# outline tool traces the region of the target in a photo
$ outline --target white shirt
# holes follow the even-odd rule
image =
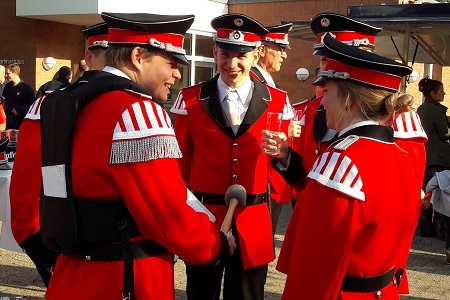
[[[222,108],[224,108],[224,100],[229,91],[236,91],[242,104],[242,108],[240,116],[240,121],[242,122],[248,109],[252,97],[253,91],[253,82],[249,79],[243,84],[239,87],[234,89],[225,84],[223,80],[219,76],[217,85],[219,96],[220,101],[221,99]],[[225,113],[228,114],[228,112]]]
[[[275,83],[271,75],[260,67],[259,65],[256,65],[256,67],[261,73],[267,83],[268,84],[273,87],[276,87]]]

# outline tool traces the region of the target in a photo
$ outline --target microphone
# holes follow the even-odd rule
[[[247,194],[245,189],[242,185],[236,184],[230,186],[227,190],[225,194],[225,202],[228,206],[228,210],[226,215],[224,219],[220,230],[228,236],[230,235],[231,225],[233,219],[233,215],[236,207],[242,207],[246,205]]]

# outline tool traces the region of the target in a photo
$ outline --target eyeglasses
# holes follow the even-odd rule
[[[279,56],[281,56],[286,53],[286,48],[282,47],[280,47],[280,50],[276,50],[272,48]]]

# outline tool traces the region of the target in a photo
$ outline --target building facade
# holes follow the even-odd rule
[[[84,57],[85,41],[82,31],[85,27],[102,21],[100,16],[101,12],[144,12],[162,14],[196,14],[196,19],[185,40],[185,47],[190,66],[181,66],[183,79],[172,88],[171,99],[173,101],[181,88],[206,80],[216,74],[216,68],[212,54],[212,39],[213,31],[209,24],[212,18],[225,13],[241,13],[251,16],[265,25],[276,25],[284,21],[307,20],[321,12],[332,12],[347,14],[347,7],[361,5],[380,5],[380,0],[344,0],[340,1],[302,0],[269,1],[265,0],[166,0],[163,5],[154,5],[152,1],[129,0],[125,2],[106,0],[60,0],[56,1],[40,0],[2,0],[0,4],[0,12],[3,23],[0,36],[0,64],[6,65],[13,62],[19,63],[21,67],[21,77],[36,89],[42,84],[52,79],[55,72],[63,65],[70,66],[74,72],[74,80],[77,76],[78,62]],[[292,49],[288,51],[288,58],[283,64],[281,71],[273,76],[280,88],[287,91],[292,103],[309,98],[313,95],[313,72],[318,63],[318,58],[312,55],[312,42],[298,39],[290,39]],[[425,71],[432,70],[432,78],[444,81],[445,86],[450,90],[450,79],[447,75],[450,71],[437,64]],[[414,65],[419,74],[419,80],[407,86],[407,91],[415,95],[416,105],[420,105],[421,97],[417,89],[417,84],[425,70],[424,65]],[[56,66],[51,70],[45,71],[42,66],[42,60],[47,57],[56,58]],[[310,74],[309,78],[303,81],[297,80],[296,71],[300,68],[306,68]],[[404,1],[392,0],[384,0],[384,4],[397,4]],[[446,105],[450,106],[450,101],[446,99]],[[170,100],[167,105],[172,105]]]

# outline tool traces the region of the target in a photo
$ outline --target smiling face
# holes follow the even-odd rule
[[[245,53],[235,52],[224,50],[214,45],[213,50],[214,58],[222,80],[231,88],[236,88],[240,86],[248,80],[251,67],[256,65],[257,61],[259,57],[258,50],[253,50],[255,51]]]
[[[135,75],[135,81],[148,90],[154,99],[161,101],[166,101],[169,95],[171,86],[173,86],[176,80],[181,80],[181,75],[178,68],[179,60],[170,54],[163,51],[158,51],[156,54],[146,58],[141,56],[136,57],[138,69]]]

